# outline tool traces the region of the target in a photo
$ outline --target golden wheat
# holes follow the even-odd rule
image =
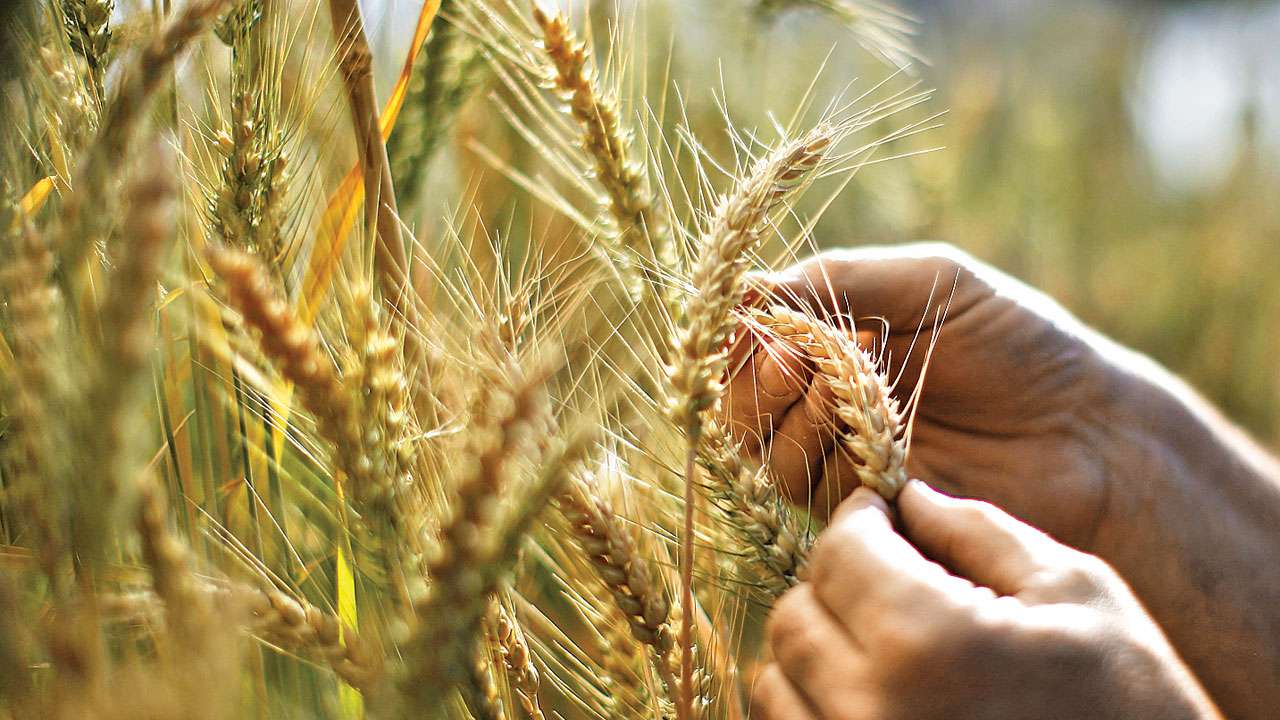
[[[843,426],[837,437],[841,448],[855,460],[854,468],[859,482],[892,500],[906,483],[907,427],[900,405],[884,372],[857,343],[851,335],[820,319],[783,307],[751,311],[751,318],[767,332],[797,345],[814,361],[816,371],[824,375],[835,397],[833,415]]]

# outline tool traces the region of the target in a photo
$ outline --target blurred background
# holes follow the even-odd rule
[[[883,132],[943,110],[940,128],[896,143],[877,156],[935,150],[867,167],[822,218],[814,237],[822,246],[934,239],[949,241],[1050,294],[1098,329],[1153,356],[1192,383],[1272,448],[1280,445],[1280,181],[1280,13],[1280,2],[1171,3],[1088,0],[903,0],[900,7],[918,20],[914,45],[923,62],[888,82],[936,88],[937,96],[910,118],[889,119]],[[816,76],[816,98],[850,95],[893,74],[893,67],[864,50],[839,19],[803,0],[752,0],[595,0],[595,10],[614,24],[595,28],[598,47],[615,26],[633,42],[620,62],[634,85],[669,70],[696,125],[722,125],[720,101],[737,126],[767,128],[774,116],[785,122]],[[384,91],[393,82],[421,4],[416,0],[367,0],[366,8],[380,53],[379,70]],[[464,110],[445,153],[455,165],[472,163],[467,143],[476,137],[519,166],[512,143],[481,92]],[[433,218],[451,210],[426,203],[414,226],[429,237]]]

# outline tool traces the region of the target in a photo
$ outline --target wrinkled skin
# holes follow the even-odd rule
[[[1155,364],[1088,329],[1045,296],[943,244],[826,252],[784,271],[759,278],[756,301],[809,309],[857,335],[860,344],[885,357],[896,394],[905,404],[928,361],[910,440],[908,472],[947,494],[985,500],[1073,548],[1101,557],[1119,572],[1220,707],[1230,717],[1267,719],[1280,704],[1280,564],[1273,561],[1280,544],[1280,466],[1183,384]],[[763,462],[788,498],[824,519],[857,485],[848,459],[835,448],[827,387],[792,346],[747,332],[733,350],[733,372],[722,408],[725,420],[748,454]]]

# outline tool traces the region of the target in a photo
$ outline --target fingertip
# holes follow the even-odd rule
[[[890,510],[886,501],[875,491],[865,486],[859,486],[846,499],[837,506],[831,517],[830,527],[834,527],[848,520],[861,511],[879,511],[887,520],[890,515]]]

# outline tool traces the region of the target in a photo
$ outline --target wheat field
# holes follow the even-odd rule
[[[810,315],[760,301],[755,279],[826,246],[945,238],[1046,290],[1091,323],[1171,365],[1264,439],[1280,429],[1280,375],[1275,375],[1276,178],[1259,155],[1243,155],[1222,187],[1178,199],[1161,198],[1137,157],[1122,109],[1128,21],[1093,9],[1067,72],[1044,70],[1058,52],[1029,31],[1023,47],[994,47],[962,17],[946,29],[960,49],[931,64],[912,16],[873,0],[598,1],[558,6],[550,0],[430,0],[400,4],[406,42],[391,42],[356,0],[11,0],[0,11],[0,577],[0,718],[745,718],[771,602],[805,577],[806,556],[826,513],[784,503],[766,470],[742,454],[717,411],[740,346],[766,337],[804,354],[833,387],[831,412],[861,482],[891,498],[905,480],[915,395],[893,385],[896,362],[858,344],[848,318]]]
[[[850,422],[846,442],[865,481],[890,497],[905,479],[908,401],[900,407],[881,360],[858,346],[843,322],[745,303],[755,271],[784,264],[809,251],[822,210],[797,212],[802,195],[836,201],[853,176],[901,153],[895,145],[937,127],[937,112],[910,70],[912,20],[885,5],[814,1],[878,66],[874,77],[827,96],[810,87],[767,124],[737,124],[714,87],[686,86],[654,46],[665,30],[638,8],[572,10],[521,0],[428,0],[390,92],[377,92],[370,30],[356,1],[208,0],[116,7],[112,0],[29,1],[7,7],[2,181],[3,573],[0,577],[0,712],[11,718],[450,717],[743,717],[764,617],[774,597],[801,579],[817,522],[781,500],[766,471],[745,459],[716,416],[733,343],[768,333],[797,344],[842,390],[830,412]],[[783,14],[790,4],[771,1],[743,11]],[[691,115],[686,95],[719,113]]]

